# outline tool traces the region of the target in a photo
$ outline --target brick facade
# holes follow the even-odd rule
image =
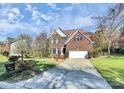
[[[61,35],[60,35],[55,31],[49,38],[49,48],[50,52],[55,52],[52,54],[56,54],[55,50],[56,51],[63,52],[64,45],[65,47],[66,45],[65,49],[66,47],[66,52],[71,51],[85,51],[92,52],[93,50],[92,46],[92,42],[90,38],[91,37],[91,33],[87,33],[82,30],[64,30],[66,31],[62,31],[66,34],[66,37],[61,37]],[[80,38],[76,38],[76,36],[80,36],[81,38],[81,40],[78,39]],[[57,39],[58,39],[57,42],[59,43],[55,43],[56,42],[56,40]],[[54,41],[53,39],[54,39],[55,39]],[[55,42],[53,43],[51,42]],[[60,54],[62,54],[61,52]]]
[[[78,34],[83,36],[83,40],[79,41],[74,41],[74,37],[67,43],[66,47],[67,51],[71,51],[69,50],[74,51],[87,51],[92,52],[92,47],[91,42],[87,39],[80,33],[79,32],[74,36],[78,35]]]

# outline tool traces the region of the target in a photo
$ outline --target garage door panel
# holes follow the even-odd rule
[[[88,51],[69,51],[69,58],[88,58]]]

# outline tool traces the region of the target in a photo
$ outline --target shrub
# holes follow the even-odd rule
[[[124,54],[124,49],[123,48],[119,50],[120,55],[121,54]]]
[[[66,52],[65,54],[65,58],[68,58],[69,56],[69,52]]]
[[[51,53],[47,53],[46,57],[51,58],[53,57]]]
[[[4,56],[8,57],[9,56],[9,52],[8,51],[4,51],[3,54]]]
[[[21,78],[26,79],[33,77],[35,74],[35,72],[31,70],[24,70],[21,74]]]
[[[12,73],[8,73],[6,72],[0,75],[0,80],[2,81],[6,79],[7,79],[13,75]]]
[[[99,49],[94,49],[93,52],[93,57],[98,57],[99,55]]]
[[[24,62],[18,61],[16,64],[15,68],[17,72],[19,71],[28,70],[32,70],[33,72],[34,68],[34,64],[33,63],[28,61],[29,62]]]
[[[114,53],[118,54],[120,50],[120,48],[115,48],[113,52]]]
[[[19,60],[19,56],[10,56],[8,60],[11,62],[14,62]]]

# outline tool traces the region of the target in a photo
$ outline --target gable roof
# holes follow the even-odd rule
[[[55,31],[55,32],[52,33],[49,37],[49,38],[56,32],[62,37],[68,37],[68,40],[66,42],[68,41],[68,43],[70,39],[71,41],[71,37],[72,39],[74,35],[78,32],[79,32],[87,39],[91,42],[92,37],[93,33],[89,32],[85,32],[85,31],[81,29],[77,29],[67,30],[62,30],[61,28],[57,28]]]
[[[66,37],[67,35],[61,30],[63,29],[57,28],[56,31],[61,37]]]
[[[67,36],[61,28],[57,28],[48,38],[50,38],[55,32],[61,36],[62,37],[67,37]]]
[[[77,30],[81,33],[84,34],[87,38],[92,39],[92,37],[93,33],[91,32],[85,32],[84,30],[80,29],[74,29],[70,30],[64,30],[64,32],[68,37],[69,39]]]
[[[70,33],[72,34],[70,37],[65,43],[66,44],[79,32],[81,34],[89,41],[92,42],[90,38],[85,35],[82,31],[78,30],[77,30],[72,33],[74,34]]]

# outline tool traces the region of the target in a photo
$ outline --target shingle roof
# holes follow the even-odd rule
[[[64,32],[68,37],[69,38],[77,31],[78,31],[86,36],[88,39],[92,39],[93,33],[91,32],[85,32],[84,30],[80,29],[73,29],[71,30],[64,30]]]
[[[89,37],[88,35],[87,37],[88,33],[87,33],[82,30],[72,30],[74,31],[68,31],[68,37],[69,36],[68,40],[64,43],[67,44],[75,35],[75,34],[79,32],[80,33],[88,40],[91,42],[92,42],[90,38]],[[70,35],[69,33],[70,32]],[[86,34],[87,34],[87,35],[86,36]]]
[[[65,30],[60,29],[62,28],[57,28],[55,31],[62,37],[68,37],[68,39],[72,37],[75,32],[78,31],[84,35],[86,36],[84,37],[86,37],[90,40],[92,40],[93,33],[91,32],[85,32],[85,31],[81,29],[77,29]],[[49,36],[50,37],[52,34]]]

